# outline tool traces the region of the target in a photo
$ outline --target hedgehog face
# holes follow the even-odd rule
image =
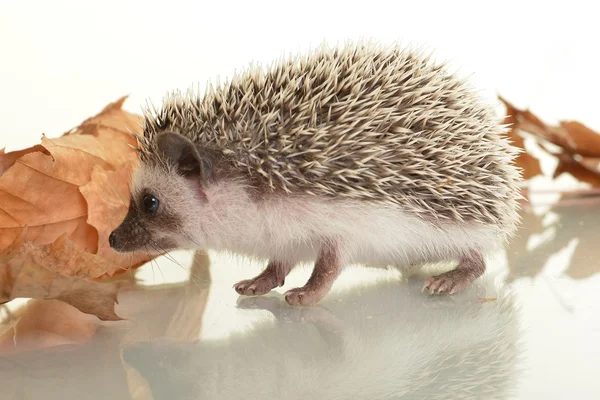
[[[128,252],[142,250],[151,253],[162,253],[177,248],[197,248],[203,244],[197,242],[197,235],[192,236],[187,232],[198,231],[198,222],[194,216],[200,215],[207,204],[204,188],[210,172],[209,160],[202,158],[193,144],[187,139],[180,135],[172,133],[163,133],[157,139],[157,158],[151,162],[142,162],[136,171],[132,185],[129,209],[125,219],[109,236],[109,245],[118,252]]]

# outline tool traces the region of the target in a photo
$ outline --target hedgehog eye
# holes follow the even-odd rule
[[[145,210],[146,211],[150,213],[155,213],[157,210],[159,206],[159,200],[154,196],[150,194],[146,194],[143,198],[143,206]]]

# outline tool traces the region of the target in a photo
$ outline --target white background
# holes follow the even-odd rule
[[[158,104],[166,91],[204,84],[218,75],[225,77],[252,61],[268,62],[284,53],[302,50],[325,41],[332,43],[349,39],[372,38],[386,43],[398,40],[435,49],[440,59],[449,60],[465,74],[473,74],[473,81],[491,100],[497,92],[521,107],[529,106],[545,120],[576,119],[600,131],[599,15],[592,1],[544,2],[506,1],[401,1],[379,2],[276,1],[212,2],[188,1],[16,1],[0,0],[0,148],[17,149],[37,143],[42,133],[56,137],[98,111],[108,103],[125,94],[132,95],[125,105],[128,110],[138,112],[148,97]],[[534,324],[526,339],[530,343],[527,379],[521,393],[526,398],[566,398],[575,384],[584,392],[597,373],[585,358],[590,352],[590,338],[598,338],[597,318],[590,320],[584,315],[564,315],[547,284],[525,282],[520,286],[526,317]],[[589,310],[598,279],[591,285],[584,282],[561,287],[571,295],[572,307]],[[559,333],[567,336],[571,342],[567,347],[557,343]]]
[[[137,112],[148,97],[158,103],[166,91],[201,85],[218,76],[225,77],[252,61],[268,62],[284,53],[305,49],[322,41],[334,43],[348,39],[373,38],[385,43],[398,40],[434,49],[441,60],[449,60],[465,74],[470,74],[477,87],[492,98],[498,92],[520,106],[530,106],[550,121],[556,118],[574,118],[600,130],[600,116],[597,99],[600,88],[598,54],[598,14],[592,1],[545,2],[507,1],[492,2],[472,1],[270,1],[94,1],[61,0],[47,1],[18,1],[0,0],[0,129],[2,141],[9,149],[28,146],[39,139],[41,133],[56,136],[97,112],[107,103],[125,94],[131,94],[125,108]]]

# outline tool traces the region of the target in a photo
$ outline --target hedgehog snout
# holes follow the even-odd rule
[[[111,248],[115,248],[118,242],[117,236],[115,232],[116,231],[112,231],[109,236],[108,240]]]
[[[111,232],[108,238],[108,241],[111,248],[119,252],[123,251],[125,246],[124,246],[128,241],[126,237],[127,235],[123,232],[122,225],[121,225]]]
[[[108,240],[110,247],[117,252],[127,252],[136,250],[139,247],[143,246],[142,242],[144,237],[134,224],[127,218],[109,234]]]

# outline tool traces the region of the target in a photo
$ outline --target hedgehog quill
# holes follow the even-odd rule
[[[517,152],[505,136],[505,129],[467,84],[419,53],[393,46],[385,48],[367,42],[336,47],[322,47],[303,56],[281,60],[265,70],[255,67],[238,74],[224,84],[209,89],[202,95],[170,93],[159,110],[146,109],[143,134],[138,137],[140,165],[134,174],[129,211],[123,222],[109,237],[111,247],[123,253],[143,248],[161,250],[204,248],[230,252],[267,260],[263,273],[233,286],[240,295],[261,295],[283,285],[287,274],[299,263],[315,262],[306,286],[286,291],[285,298],[290,305],[314,305],[328,293],[345,265],[356,264],[397,267],[406,271],[433,262],[456,261],[455,269],[427,279],[423,288],[431,294],[458,294],[485,272],[485,255],[510,240],[519,221],[518,205],[520,172],[513,162]]]

